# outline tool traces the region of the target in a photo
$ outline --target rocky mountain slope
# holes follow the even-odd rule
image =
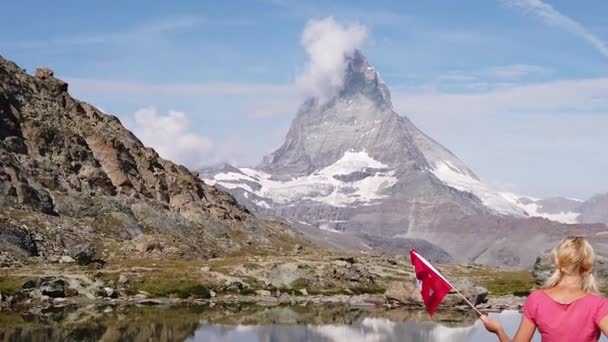
[[[517,196],[497,191],[485,184],[455,155],[418,129],[407,117],[400,115],[393,110],[389,90],[375,69],[359,50],[345,58],[346,68],[344,85],[338,94],[323,104],[312,98],[303,104],[292,123],[283,145],[254,168],[236,168],[228,165],[221,171],[206,172],[203,176],[206,182],[230,191],[238,200],[252,211],[264,216],[281,217],[298,227],[313,240],[330,245],[367,252],[381,250],[402,253],[409,247],[424,248],[427,254],[440,259],[518,266],[530,266],[540,249],[550,248],[557,238],[569,232],[592,234],[608,229],[604,226],[564,226],[546,219],[530,218],[526,205]]]
[[[157,248],[167,255],[194,256],[210,256],[259,250],[279,251],[301,242],[300,237],[286,225],[257,219],[229,195],[203,183],[197,176],[184,167],[163,159],[152,149],[146,147],[114,117],[69,96],[67,83],[55,77],[50,69],[38,69],[33,77],[15,64],[0,57],[0,250],[19,256],[37,256],[44,261],[69,260],[81,251],[126,255]]]

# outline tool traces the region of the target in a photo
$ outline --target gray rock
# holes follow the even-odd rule
[[[38,249],[31,233],[29,230],[9,223],[3,222],[0,216],[0,251],[10,251],[17,252],[23,255],[30,256],[38,256]]]
[[[303,296],[308,296],[308,292],[304,287],[303,289],[299,289],[298,292]]]
[[[112,288],[110,287],[104,287],[97,292],[97,295],[101,297],[113,298],[117,298],[118,296],[118,292]]]
[[[157,249],[161,249],[162,247],[161,243],[154,238],[154,237],[146,235],[141,235],[133,239],[134,249],[137,251],[142,253],[150,251]]]
[[[547,253],[537,257],[532,270],[532,274],[535,281],[536,285],[543,285],[546,281],[553,273],[555,270],[555,265],[552,253]]]
[[[417,305],[422,304],[422,298],[419,290],[414,283],[410,282],[399,281],[395,282],[390,282],[388,285],[384,295],[387,300],[397,301],[398,302],[405,305]]]
[[[51,255],[47,257],[47,261],[50,263],[59,263],[60,259],[60,257],[56,255]]]
[[[450,281],[454,287],[467,299],[474,305],[478,305],[487,302],[488,290],[480,286],[476,286],[474,283],[467,279],[454,279]],[[467,305],[466,301],[459,295],[454,291],[452,291],[447,295],[442,304],[448,306]]]
[[[129,281],[129,279],[123,274],[121,274],[118,279],[118,283],[121,285],[124,285],[128,283]]]
[[[78,264],[83,265],[87,265],[91,263],[95,260],[95,250],[94,246],[90,243],[86,243],[71,247],[69,251],[71,256]]]
[[[258,296],[268,297],[271,296],[271,292],[267,290],[256,290],[255,293]]]
[[[67,255],[63,255],[59,260],[60,263],[74,263],[75,261],[71,256]]]
[[[43,296],[47,296],[51,298],[56,298],[65,297],[65,288],[66,284],[64,280],[60,279],[55,279],[48,281],[44,282],[40,285],[40,289]]]

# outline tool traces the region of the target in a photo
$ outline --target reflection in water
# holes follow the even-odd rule
[[[313,341],[332,342],[336,341],[361,342],[400,341],[400,342],[431,341],[441,342],[445,341],[458,342],[470,341],[470,335],[476,326],[450,328],[435,323],[394,322],[384,318],[366,318],[360,322],[349,326],[343,325],[277,325],[255,326],[242,326],[204,325],[197,330],[190,341],[195,342],[206,341],[210,342],[273,341],[283,341],[304,342]]]
[[[478,342],[496,340],[483,329],[473,314],[458,312],[438,312],[433,321],[429,321],[425,311],[353,309],[345,305],[333,305],[283,306],[268,308],[249,305],[215,306],[196,306],[165,308],[155,307],[91,307],[52,309],[42,310],[33,314],[21,314],[0,312],[0,341],[171,341],[208,342],[267,342],[282,341],[305,342],[311,341],[332,342],[340,341],[357,342],[399,341],[403,342],[462,341]],[[517,327],[521,316],[516,312],[506,312],[497,316],[511,335]]]

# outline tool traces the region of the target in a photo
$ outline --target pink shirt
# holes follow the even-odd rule
[[[608,316],[608,301],[602,296],[591,294],[567,304],[558,303],[542,290],[538,290],[531,293],[527,299],[523,309],[523,315],[535,324],[541,335],[543,342],[568,341],[578,341],[585,342],[598,341],[601,332],[598,325],[602,318]]]

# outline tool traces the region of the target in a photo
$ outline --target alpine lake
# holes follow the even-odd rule
[[[459,311],[438,311],[432,318],[422,309],[380,309],[358,308],[343,304],[265,306],[233,304],[229,305],[133,306],[115,306],[55,307],[32,313],[0,312],[0,341],[195,341],[199,342],[292,341],[345,341],[349,342],[378,341],[419,341],[423,342],[440,341],[467,341],[476,342],[497,340],[491,334],[487,333],[473,312]],[[491,317],[497,317],[512,337],[522,316],[518,311],[504,311],[500,313],[490,313]],[[536,335],[533,341],[540,341],[540,337]],[[604,336],[600,341],[608,341]]]

